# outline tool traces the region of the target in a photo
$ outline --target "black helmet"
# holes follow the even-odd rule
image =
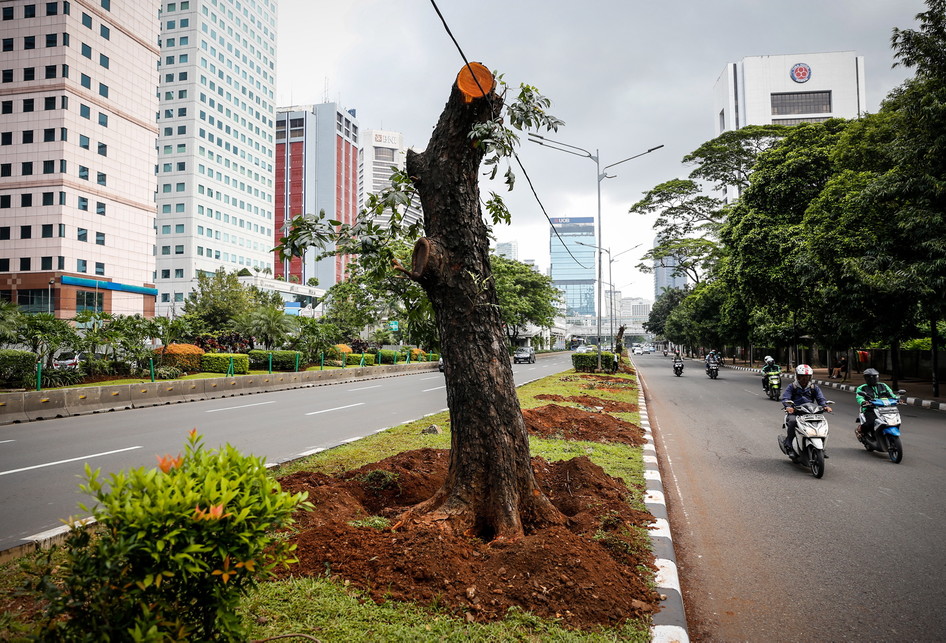
[[[866,383],[871,386],[876,386],[878,381],[879,373],[875,368],[869,368],[863,371],[863,375]]]

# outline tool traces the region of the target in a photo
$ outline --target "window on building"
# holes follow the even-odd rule
[[[91,111],[89,106],[84,104],[80,104],[80,116],[87,119],[91,119]]]
[[[100,25],[100,33],[101,37],[107,40],[111,39],[110,38],[110,28],[104,25]]]
[[[92,29],[92,17],[88,14],[83,12],[81,19],[82,25],[88,28]]]
[[[55,160],[43,160],[43,174],[50,174],[55,173]]]
[[[53,262],[53,256],[45,256],[41,258],[41,270],[45,271],[52,270]]]
[[[78,197],[78,202],[77,206],[79,210],[84,211],[88,211],[88,197]]]
[[[96,232],[95,237],[95,241],[96,245],[105,245],[105,233],[101,232]]]
[[[91,77],[86,74],[80,74],[80,82],[81,86],[87,89],[91,89]]]
[[[31,258],[25,257],[21,257],[19,262],[20,264],[19,270],[23,272],[31,270]]]
[[[20,228],[20,239],[32,239],[32,226],[28,225],[21,225]]]
[[[0,135],[0,145],[12,145],[12,132],[2,132]]]
[[[184,246],[182,245],[175,245],[175,255],[183,255],[184,253]]]
[[[56,139],[56,132],[55,128],[46,128],[43,132],[43,142],[54,142]]]
[[[97,146],[97,153],[102,156],[107,156],[108,150],[107,144],[100,142],[99,142]]]
[[[54,233],[53,224],[43,224],[41,227],[41,238],[52,238]]]
[[[184,269],[183,269],[177,268],[179,269],[175,269],[175,275],[174,273],[175,278],[179,279],[183,279],[184,277]]]
[[[811,92],[771,93],[771,112],[773,116],[808,114],[829,114],[832,110],[832,98],[831,91],[815,91]]]
[[[81,48],[81,55],[89,59],[93,58],[92,57],[92,50],[91,46],[85,43],[82,43]]]
[[[32,197],[33,197],[32,193],[22,193],[21,196],[21,207],[25,208],[32,207],[33,201]]]
[[[24,18],[32,18],[36,17],[36,4],[28,4],[24,6]]]
[[[50,206],[55,204],[55,192],[42,192],[42,205],[46,206]]]
[[[102,96],[107,98],[109,95],[109,87],[103,83],[99,83],[99,86],[98,93]]]
[[[9,52],[14,50],[14,38],[3,38],[2,41],[2,52]]]
[[[23,81],[27,82],[35,80],[35,67],[28,67],[23,69]]]
[[[98,115],[98,123],[99,125],[104,127],[108,127],[108,115],[100,112]]]
[[[110,65],[110,60],[108,56],[104,54],[100,54],[99,59],[99,65],[107,69]]]
[[[12,176],[12,163],[0,163],[0,177],[8,177]]]
[[[21,168],[21,174],[25,176],[33,175],[33,162],[28,161],[22,163]]]
[[[77,259],[77,272],[82,273],[87,273],[87,261],[83,259]]]
[[[97,184],[99,185],[106,186],[107,184],[107,177],[106,173],[101,172],[97,172]]]
[[[51,111],[56,109],[56,96],[48,96],[44,98],[44,111]]]
[[[0,209],[8,209],[12,207],[12,198],[10,194],[4,194],[0,196]]]
[[[45,65],[44,78],[46,79],[53,79],[57,77],[57,65]]]
[[[95,262],[95,274],[101,276],[105,276],[105,264],[101,262]]]
[[[10,226],[0,226],[0,240],[11,240],[11,230]]]
[[[88,242],[88,230],[84,228],[77,228],[77,240],[80,242]]]
[[[89,176],[89,167],[79,165],[78,174],[79,178],[84,180],[88,180]]]
[[[106,204],[103,202],[96,202],[96,214],[101,215],[106,215]]]
[[[31,98],[29,99],[23,99],[23,112],[30,112],[34,111],[35,101]]]
[[[46,16],[53,16],[58,14],[58,2],[46,2]]]
[[[58,46],[58,33],[52,33],[50,34],[46,34],[45,39],[47,48],[54,47]]]
[[[24,36],[24,49],[27,50],[36,49],[36,40],[35,36]]]
[[[89,137],[84,135],[79,135],[79,147],[83,149],[90,150],[90,141]]]

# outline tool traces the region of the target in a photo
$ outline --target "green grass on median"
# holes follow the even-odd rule
[[[552,620],[546,620],[518,610],[511,610],[503,621],[489,624],[471,623],[448,614],[442,606],[390,602],[378,605],[353,586],[321,578],[293,578],[260,584],[242,602],[241,613],[254,639],[304,632],[322,641],[456,641],[460,642],[551,641],[650,641],[648,622],[631,621],[618,628],[602,628],[594,632],[578,632],[565,629]],[[448,449],[450,445],[449,412],[440,412],[277,467],[272,471],[276,478],[299,471],[315,471],[333,475],[409,450],[428,448]],[[636,509],[643,509],[644,469],[641,449],[623,444],[566,441],[531,437],[531,453],[554,462],[584,455],[611,475],[623,479],[628,488],[627,502]],[[526,384],[518,390],[522,408],[534,408],[551,402],[535,398],[540,394],[570,396],[582,395],[637,402],[636,377],[625,375],[632,387],[616,387],[618,392],[586,389],[587,380],[571,371]],[[10,599],[14,587],[19,586],[26,577],[15,560],[0,567],[0,640],[26,640],[20,627],[31,622],[13,609],[24,598]],[[624,420],[639,422],[638,413],[614,414]],[[650,548],[645,531],[640,530],[639,547]],[[421,431],[434,423],[444,432],[427,434]],[[640,570],[646,578],[650,570]]]

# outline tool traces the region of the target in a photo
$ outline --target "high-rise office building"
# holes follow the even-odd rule
[[[715,134],[738,129],[747,125],[776,124],[793,125],[805,122],[822,122],[832,117],[855,118],[863,114],[866,109],[864,58],[850,51],[837,52],[744,57],[740,62],[728,63],[717,80],[714,88]]]
[[[164,0],[161,5],[161,47],[156,175],[157,233],[155,282],[159,290],[157,314],[176,315],[200,273],[212,273],[219,269],[268,273],[273,270],[274,220],[274,163],[276,24],[276,0]]]
[[[502,257],[513,260],[518,261],[518,245],[517,241],[511,241],[509,242],[497,242],[495,249],[495,254]]]
[[[158,46],[158,0],[113,3],[108,0],[33,2],[10,0],[1,2],[2,80],[0,134],[0,296],[31,312],[50,312],[67,319],[84,310],[151,315],[154,309],[154,151]]]
[[[350,224],[356,221],[361,200],[360,139],[359,125],[354,110],[346,111],[334,102],[323,104],[280,108],[276,121],[276,155],[275,222],[277,238],[293,217],[303,214],[317,214],[324,211],[328,219]],[[344,279],[350,256],[338,255],[317,261],[321,249],[311,249],[304,258],[280,263],[277,258],[276,274],[296,278],[305,283],[312,277],[318,278],[319,287],[327,289]]]
[[[362,198],[359,210],[364,206],[369,194],[377,194],[391,186],[392,167],[403,171],[406,166],[407,147],[402,133],[392,131],[372,130],[364,130],[361,138],[362,160],[362,173],[361,180],[363,184]],[[402,212],[404,225],[410,225],[424,219],[419,200],[419,196],[415,195],[414,201]],[[384,226],[390,219],[390,212],[386,211],[374,219],[378,224]]]
[[[655,301],[666,289],[682,289],[686,287],[686,276],[674,273],[677,264],[675,259],[670,258],[658,260],[653,260],[652,263],[654,278],[654,295]],[[656,237],[653,242],[654,248],[658,245],[660,238]]]
[[[595,230],[593,217],[572,217],[568,218],[553,218],[550,233],[550,271],[553,285],[563,293],[566,317],[594,316],[596,308],[596,293]]]

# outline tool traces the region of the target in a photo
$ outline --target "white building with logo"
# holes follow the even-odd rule
[[[779,124],[792,125],[807,122],[822,122],[834,117],[856,118],[866,111],[865,71],[864,58],[851,51],[778,55],[747,57],[738,62],[728,63],[717,80],[714,89],[715,135],[749,125]]]

